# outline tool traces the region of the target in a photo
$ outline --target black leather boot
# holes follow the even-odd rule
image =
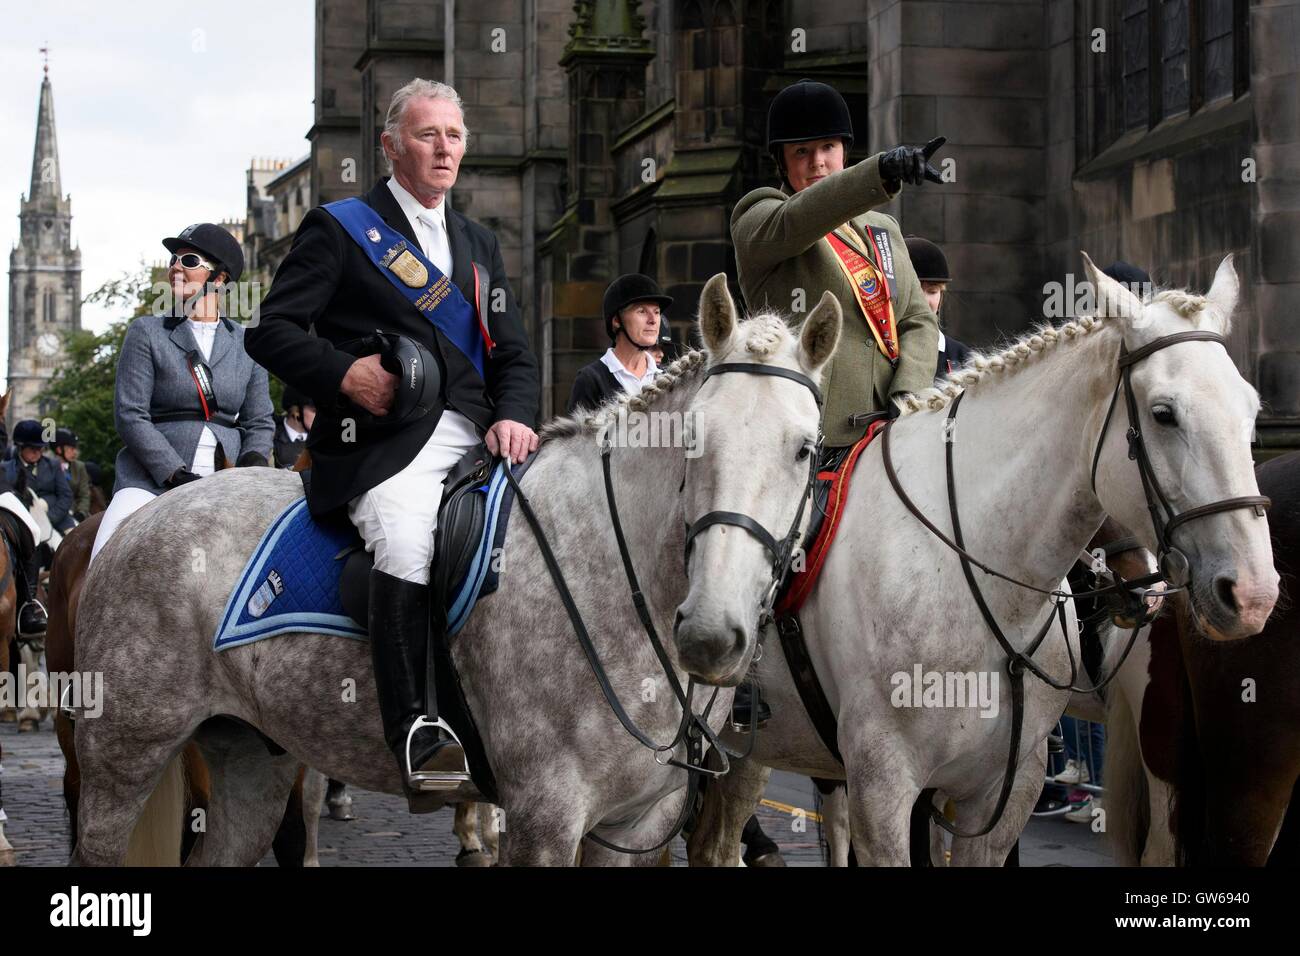
[[[424,689],[428,654],[429,586],[400,580],[379,570],[370,571],[369,628],[376,684],[386,742],[396,757],[413,813],[437,809],[437,803],[417,799],[431,791],[453,790],[470,780],[462,747],[448,726],[433,714],[426,715]]]
[[[748,732],[751,724],[754,698],[753,687],[751,681],[745,681],[737,686],[734,693],[732,711],[732,720],[733,728],[738,732]],[[771,711],[767,703],[760,698],[758,704],[756,727],[761,729],[771,717]]]
[[[26,601],[19,610],[17,624],[17,632],[20,637],[36,637],[46,634],[48,619],[46,610],[36,597],[39,579],[40,557],[38,552],[29,560],[18,563],[21,577],[19,594],[26,596]]]

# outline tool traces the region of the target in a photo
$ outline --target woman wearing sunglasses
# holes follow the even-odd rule
[[[243,348],[244,327],[220,314],[221,285],[238,280],[244,265],[241,245],[228,231],[212,223],[199,223],[162,242],[169,252],[170,307],[165,315],[146,315],[133,320],[125,336],[117,368],[114,415],[116,427],[125,446],[117,455],[114,495],[104,515],[92,551],[92,561],[124,518],[163,492],[212,473],[225,462],[267,466],[274,430],[266,370],[252,361]]]

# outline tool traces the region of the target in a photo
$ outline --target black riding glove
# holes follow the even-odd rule
[[[933,139],[923,147],[897,146],[883,153],[879,160],[879,171],[882,179],[893,191],[901,182],[919,186],[926,179],[941,184],[943,180],[938,170],[927,161],[946,141],[946,136]]]
[[[236,467],[269,467],[269,460],[263,455],[254,451],[249,451],[241,454],[236,463]]]
[[[169,489],[178,487],[189,482],[198,480],[201,477],[189,471],[188,468],[182,467],[172,474],[172,475],[165,483],[165,487]]]

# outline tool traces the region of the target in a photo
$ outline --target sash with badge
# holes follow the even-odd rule
[[[482,317],[479,264],[473,262],[475,303],[469,303],[455,284],[424,256],[420,248],[387,224],[375,210],[358,198],[350,198],[323,205],[323,209],[335,218],[347,233],[396,289],[460,351],[469,359],[481,377],[485,378],[485,364],[495,344]]]
[[[836,261],[855,292],[859,307],[881,352],[893,366],[897,365],[899,352],[896,320],[893,303],[897,293],[892,251],[887,230],[879,227],[869,226],[867,230],[870,250],[875,261],[867,258],[837,232],[832,232],[825,237],[835,255]]]

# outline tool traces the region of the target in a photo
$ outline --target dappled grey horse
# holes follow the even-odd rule
[[[776,536],[797,523],[821,433],[814,380],[839,341],[840,308],[827,294],[794,335],[778,315],[759,315],[740,322],[721,275],[703,289],[699,323],[706,350],[683,356],[636,397],[616,399],[596,411],[544,427],[539,454],[522,481],[613,690],[640,731],[667,750],[649,750],[624,730],[601,691],[517,499],[501,559],[501,588],[482,603],[452,643],[452,654],[483,738],[502,806],[502,863],[572,865],[587,833],[641,850],[665,837],[682,802],[688,772],[668,762],[686,758],[680,707],[634,608],[611,521],[602,468],[602,445],[609,444],[610,477],[628,547],[654,628],[663,635],[674,678],[690,688],[691,705],[704,718],[714,732],[727,720],[732,688],[747,671],[773,576],[774,551],[754,529],[729,520],[710,524],[694,539],[683,575],[687,525],[715,512],[737,513]],[[103,715],[75,726],[82,781],[76,863],[116,865],[150,792],[191,736],[201,745],[213,778],[206,846],[222,848],[192,863],[250,864],[261,857],[273,836],[299,762],[360,787],[397,794],[401,785],[382,735],[367,648],[359,641],[298,632],[214,653],[211,639],[235,581],[265,529],[302,491],[297,475],[266,468],[225,471],[162,495],[124,522],[90,569],[84,586],[76,635],[76,668],[104,673]],[[675,442],[635,440],[645,415],[678,428]],[[592,845],[583,862],[653,862],[657,853],[615,858]],[[468,787],[448,796],[449,803],[480,798]],[[274,757],[261,734],[288,751]]]

